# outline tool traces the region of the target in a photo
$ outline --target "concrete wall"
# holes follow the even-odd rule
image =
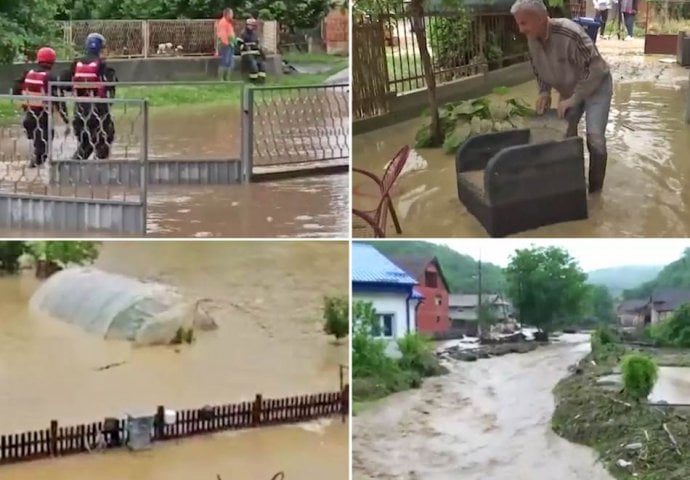
[[[208,79],[217,78],[219,59],[215,57],[178,57],[174,58],[136,59],[117,59],[109,60],[109,64],[116,70],[120,81],[176,81]],[[34,64],[14,64],[12,65],[0,65],[0,92],[7,93],[15,79],[20,76],[24,70],[34,67]],[[282,57],[278,55],[267,55],[266,70],[268,74],[282,74]],[[59,62],[54,69],[59,72],[69,67],[69,62]],[[235,72],[240,70],[240,57],[236,55],[234,67]]]
[[[521,84],[531,80],[535,77],[528,61],[511,66],[447,83],[437,87],[437,96],[439,104],[478,97],[488,94],[495,88],[503,86],[508,87]],[[428,106],[427,93],[426,89],[400,95],[392,93],[390,100],[390,110],[387,114],[372,118],[353,121],[353,135],[364,133],[417,117]]]

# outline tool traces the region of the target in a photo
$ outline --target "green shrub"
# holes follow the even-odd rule
[[[684,304],[670,317],[664,320],[649,326],[647,330],[649,336],[657,345],[682,348],[690,348],[690,304]]]
[[[440,365],[438,360],[434,353],[433,345],[430,339],[417,333],[408,333],[397,341],[401,356],[398,362],[399,366],[404,370],[409,371],[413,371],[421,377],[426,377],[438,375],[444,373],[444,369]]]
[[[10,273],[16,273],[19,268],[19,258],[25,253],[26,247],[25,242],[17,241],[4,241],[0,243],[0,270]]]
[[[624,391],[626,395],[638,401],[646,399],[652,391],[658,377],[658,368],[656,362],[651,358],[645,355],[639,354],[631,354],[624,357],[621,366],[623,377]]]
[[[345,337],[349,334],[349,300],[347,296],[336,296],[330,297],[324,297],[324,311],[323,316],[324,322],[324,332],[329,335],[333,335],[338,340]]]

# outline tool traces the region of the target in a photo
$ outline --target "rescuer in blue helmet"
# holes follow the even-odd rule
[[[118,81],[114,69],[108,66],[102,57],[102,53],[106,43],[105,37],[98,33],[91,33],[86,37],[85,44],[86,55],[74,61],[64,78],[71,80],[74,96],[79,97],[110,98],[115,97],[115,87],[104,83]],[[109,157],[111,148],[115,135],[115,126],[111,115],[109,103],[92,103],[78,102],[75,107],[75,112],[73,124],[75,135],[79,142],[78,148],[74,159],[87,160],[95,150],[97,159],[105,159]]]

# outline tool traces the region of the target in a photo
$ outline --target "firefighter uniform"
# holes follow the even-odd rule
[[[248,19],[246,23],[246,27],[238,39],[243,70],[248,72],[249,80],[253,83],[264,83],[266,78],[265,65],[265,55],[261,47],[258,33],[256,30],[256,20],[252,19]]]

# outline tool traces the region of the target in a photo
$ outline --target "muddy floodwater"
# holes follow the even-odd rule
[[[607,42],[601,42],[604,57],[609,61],[614,78],[614,94],[607,132],[609,159],[603,193],[589,196],[589,219],[548,226],[516,234],[523,237],[687,236],[690,232],[690,129],[683,119],[688,94],[688,70],[675,65],[661,62],[659,57],[644,58],[640,55],[605,53]],[[405,237],[484,237],[488,234],[458,200],[454,157],[438,149],[421,149],[412,151],[407,167],[394,186],[393,197]],[[381,175],[386,164],[404,144],[412,146],[420,121],[414,120],[353,137],[353,165]],[[377,205],[371,183],[364,175],[355,174],[353,178],[353,207],[371,209]],[[511,88],[510,95],[534,103],[536,88],[535,81]],[[387,235],[396,235],[392,225],[387,230]],[[584,137],[584,119],[579,133]]]
[[[32,275],[0,278],[0,411],[0,434],[47,427],[52,418],[65,425],[96,421],[107,416],[123,416],[130,412],[153,411],[159,403],[173,409],[194,408],[209,404],[233,403],[253,398],[257,392],[269,398],[339,390],[339,365],[348,363],[347,344],[335,345],[322,333],[322,296],[348,292],[348,247],[346,243],[150,242],[105,242],[95,266],[107,271],[170,284],[189,297],[210,299],[210,312],[220,327],[212,332],[198,332],[196,344],[177,347],[134,347],[126,342],[104,341],[71,324],[27,313],[27,301],[38,284]],[[348,456],[348,427],[337,418],[298,426],[261,429],[175,442],[140,453],[113,452],[0,467],[0,478],[41,479],[101,478],[111,480],[215,478],[268,480],[276,471],[285,470],[287,480],[303,478],[347,478]],[[125,364],[99,372],[98,367],[121,362]]]
[[[690,404],[690,368],[686,367],[660,367],[658,379],[648,399],[652,402],[658,402],[663,401],[673,404]]]
[[[570,443],[552,432],[550,422],[554,407],[552,390],[559,380],[568,374],[567,367],[585,356],[589,350],[588,335],[563,335],[561,342],[526,354],[513,354],[472,362],[453,362],[450,375],[427,380],[420,389],[396,394],[366,409],[353,419],[353,467],[355,480],[375,479],[474,480],[533,480],[537,478],[565,480],[609,480],[613,479],[597,461],[595,452],[586,447]]]
[[[170,237],[346,237],[349,231],[349,176],[345,173],[331,175],[307,176],[265,183],[224,186],[148,186],[149,213],[148,230],[153,236]],[[229,106],[185,105],[177,107],[151,107],[149,127],[149,159],[210,160],[240,158],[240,108]],[[21,155],[22,160],[13,169],[0,167],[1,188],[14,189],[14,183],[20,178],[19,191],[28,183],[32,192],[43,192],[48,174],[21,168],[28,160],[29,142],[20,131],[18,123],[0,128],[0,163]],[[143,143],[143,116],[135,107],[128,107],[125,114],[115,115],[116,139],[113,149],[113,158],[140,159]],[[70,159],[76,147],[74,134],[66,137],[62,122],[56,119],[56,138],[53,145],[54,159]],[[102,189],[94,197],[122,199],[121,189],[115,188],[112,193]],[[256,171],[266,172],[276,168],[256,164]],[[138,189],[127,196],[133,199],[138,197]],[[331,126],[334,120],[328,119],[323,122]],[[59,195],[69,196],[75,193],[66,192]]]

